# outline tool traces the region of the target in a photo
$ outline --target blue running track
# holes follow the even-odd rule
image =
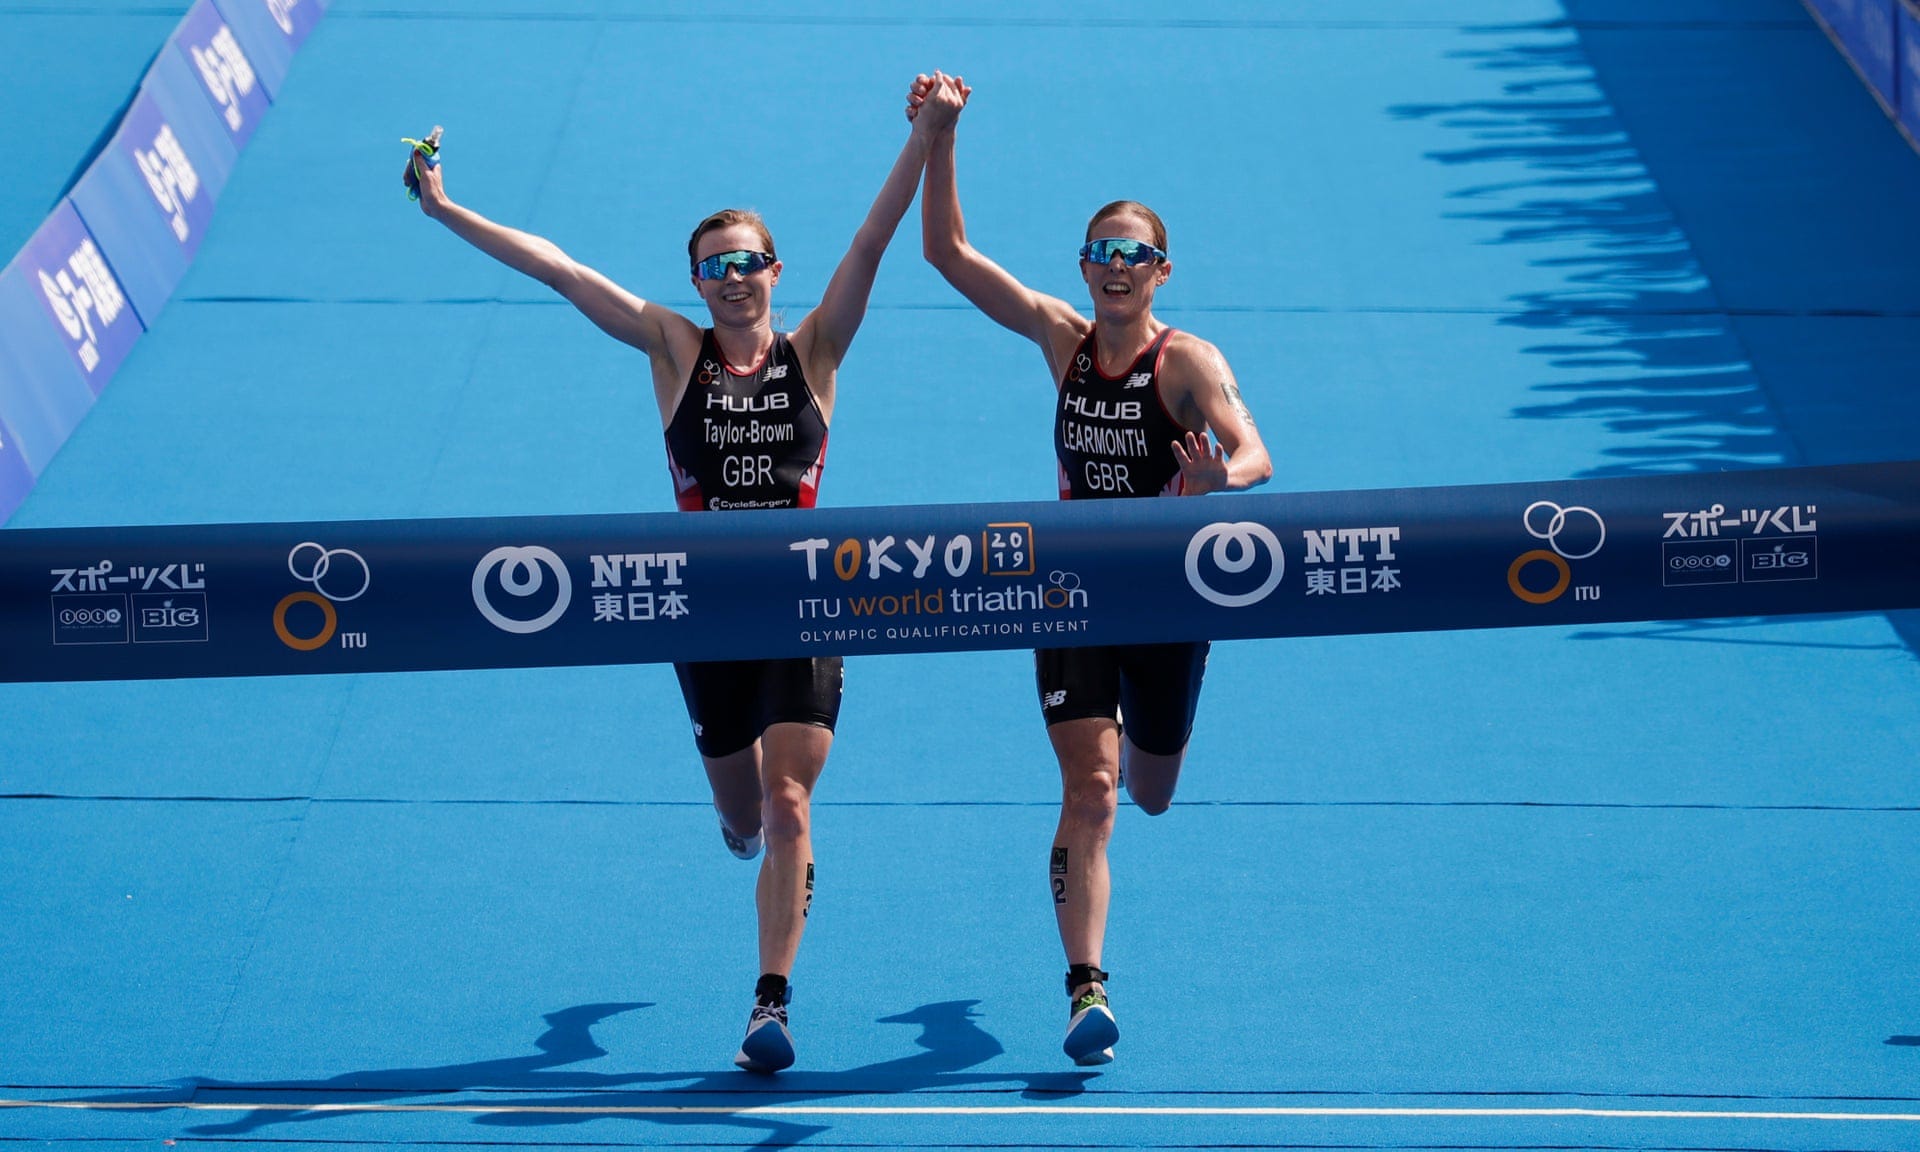
[[[670,669],[655,667],[0,687],[0,1140],[102,1149],[177,1144],[985,1147],[1920,1149],[1920,622],[1880,615],[1230,643],[1217,646],[1180,801],[1162,818],[1121,812],[1106,960],[1124,1039],[1111,1066],[1076,1070],[1058,1050],[1066,1019],[1044,870],[1059,788],[1022,652],[857,659],[815,814],[820,891],[795,978],[796,1068],[773,1079],[732,1070],[754,974],[750,867],[722,848]],[[673,504],[643,358],[423,219],[400,193],[401,137],[445,123],[449,189],[466,204],[546,236],[645,296],[694,309],[681,261],[691,224],[729,203],[759,207],[780,241],[789,324],[811,306],[901,143],[906,82],[938,66],[976,86],[959,132],[962,191],[974,242],[1033,286],[1079,300],[1073,249],[1094,207],[1127,196],[1160,209],[1178,268],[1158,311],[1223,348],[1275,454],[1278,491],[1437,485],[1920,457],[1920,163],[1801,6],[1789,0],[1210,0],[1197,4],[618,3],[614,0],[335,0],[239,166],[187,280],[8,527],[669,510]],[[843,377],[822,501],[846,505],[1049,498],[1051,390],[1039,355],[965,305],[919,257],[917,208],[896,240]],[[0,250],[16,251],[76,169],[184,4],[0,2]]]

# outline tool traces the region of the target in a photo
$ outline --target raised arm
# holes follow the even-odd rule
[[[933,140],[943,125],[950,127],[964,99],[963,89],[956,84],[944,84],[930,92],[922,109],[925,114],[915,117],[909,136],[847,251],[829,281],[819,305],[803,322],[795,337],[807,349],[810,363],[829,370],[838,366],[864,318],[879,264],[914,196]]]
[[[644,301],[595,270],[576,261],[549,240],[495,222],[451,200],[445,192],[441,164],[428,165],[417,151],[409,159],[424,213],[485,254],[555,290],[604,332],[651,355],[666,351],[668,326],[691,328],[691,322],[664,307]]]
[[[1040,344],[1052,360],[1055,335],[1063,330],[1078,334],[1087,324],[1068,302],[1030,289],[968,243],[958,198],[955,165],[955,132],[950,125],[937,136],[927,162],[922,202],[923,254],[953,287],[995,322]]]
[[[1180,332],[1168,354],[1186,385],[1189,402],[1213,435],[1210,444],[1204,432],[1190,432],[1170,446],[1181,464],[1184,495],[1198,495],[1213,491],[1246,489],[1265,483],[1273,475],[1270,457],[1253,419],[1240,394],[1233,374],[1223,355],[1211,344]]]

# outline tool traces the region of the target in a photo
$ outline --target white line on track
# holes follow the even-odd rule
[[[118,1111],[158,1111],[178,1109],[209,1112],[406,1113],[617,1116],[702,1115],[725,1116],[1023,1116],[1445,1118],[1588,1118],[1608,1120],[1780,1121],[1920,1123],[1920,1114],[1895,1113],[1535,1108],[1087,1106],[1010,1105],[1006,1106],[714,1105],[638,1105],[629,1106],[330,1103],[261,1102],[255,1103],[0,1100],[0,1108]]]

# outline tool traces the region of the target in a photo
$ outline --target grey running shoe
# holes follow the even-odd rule
[[[1077,1065],[1088,1066],[1105,1064],[1113,1060],[1112,1045],[1119,1039],[1119,1031],[1104,991],[1096,987],[1073,999],[1070,1006],[1071,1018],[1062,1049]]]
[[[751,1014],[747,1034],[733,1062],[742,1070],[769,1073],[779,1071],[792,1065],[795,1059],[793,1041],[788,1028],[787,1009],[784,1005],[756,1004]]]
[[[723,821],[719,826],[727,849],[737,858],[750,861],[758,857],[762,850],[764,842],[764,829],[757,831],[752,837],[743,839],[732,832]]]

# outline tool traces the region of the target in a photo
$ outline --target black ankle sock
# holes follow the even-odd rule
[[[791,1000],[791,989],[788,979],[781,975],[768,973],[762,975],[757,981],[755,989],[756,1002],[761,1005],[772,1007],[785,1005]]]

